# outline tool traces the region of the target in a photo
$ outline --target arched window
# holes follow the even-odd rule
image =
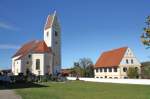
[[[55,36],[58,36],[58,34],[55,30]]]
[[[29,53],[28,58],[31,59],[31,54],[30,55]]]
[[[127,65],[129,63],[127,58],[126,61]]]
[[[47,38],[49,36],[49,32],[47,32]]]
[[[36,59],[36,70],[39,70],[40,68],[40,59]]]
[[[127,70],[126,66],[125,68],[124,66],[123,71],[126,72]]]

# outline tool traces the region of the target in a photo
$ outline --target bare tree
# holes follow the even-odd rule
[[[77,75],[84,77],[93,77],[94,75],[93,63],[91,59],[89,58],[80,58],[78,62],[74,62],[74,71],[75,71]]]

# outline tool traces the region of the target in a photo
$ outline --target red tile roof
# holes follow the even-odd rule
[[[52,26],[53,18],[54,18],[53,15],[48,15],[46,23],[44,28],[45,30],[51,27]]]
[[[71,69],[61,69],[61,73],[62,73],[66,74],[64,73],[69,74],[71,73]]]
[[[15,55],[12,56],[14,57],[19,56],[21,57],[17,58],[17,60],[22,58],[30,52],[31,53],[50,53],[51,52],[51,48],[47,47],[46,43],[43,41],[34,40],[34,41],[29,42],[25,44],[17,51]]]
[[[95,65],[95,68],[100,67],[115,67],[119,65],[128,47],[124,47],[120,48],[109,51],[102,53],[102,54],[97,61]]]
[[[14,57],[24,54],[30,50],[33,46],[35,44],[36,40],[32,40],[34,41],[31,41],[23,45],[12,57]]]
[[[43,41],[39,41],[36,45],[34,49],[31,51],[35,53],[40,53],[51,52],[51,49],[48,47],[47,46],[45,42]]]

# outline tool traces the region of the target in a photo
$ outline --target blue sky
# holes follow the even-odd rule
[[[148,49],[147,51],[140,41],[140,36],[143,31],[143,28],[145,25],[144,21],[146,16],[150,15],[150,1],[146,0],[0,0],[0,60],[0,68],[11,68],[11,57],[17,50],[21,45],[31,40],[38,39],[43,39],[43,30],[46,18],[48,14],[53,13],[54,10],[56,10],[61,24],[62,32],[62,67],[67,68],[72,66],[74,61],[76,61],[80,58],[87,57],[92,59],[94,63],[95,63],[100,54],[104,51],[116,48],[127,46],[131,48],[134,52],[137,57],[141,62],[145,61],[150,60],[150,54]]]

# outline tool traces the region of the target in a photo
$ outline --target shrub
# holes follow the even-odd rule
[[[134,67],[129,67],[127,72],[127,76],[130,78],[138,78],[139,76],[138,69]]]

